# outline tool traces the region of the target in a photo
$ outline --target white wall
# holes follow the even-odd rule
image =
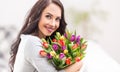
[[[101,43],[104,47],[107,52],[115,59],[120,63],[120,55],[119,57],[120,53],[120,0],[107,0],[107,2],[103,5],[103,9],[104,7],[108,12],[108,17],[107,22],[104,22],[106,23],[102,26],[100,27],[103,27],[102,33],[103,31],[103,37],[105,37],[101,40],[100,41]],[[104,0],[103,1],[104,3]]]

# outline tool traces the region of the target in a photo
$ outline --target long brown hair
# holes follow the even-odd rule
[[[62,4],[59,0],[38,0],[32,8],[26,19],[24,24],[21,30],[20,31],[20,32],[17,37],[16,41],[12,44],[10,54],[11,56],[9,62],[10,67],[11,71],[12,72],[13,72],[15,60],[18,49],[19,44],[21,40],[20,37],[21,34],[30,34],[34,33],[38,31],[38,23],[40,19],[42,13],[45,8],[51,3],[53,3],[57,5],[61,8],[62,12],[61,16],[60,25],[58,29],[49,37],[54,38],[54,36],[56,32],[61,32],[59,33],[64,34],[66,26],[67,25],[64,18],[64,8]]]

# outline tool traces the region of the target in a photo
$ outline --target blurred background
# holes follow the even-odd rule
[[[61,0],[65,8],[65,17],[68,24],[67,28],[71,30],[72,31],[76,30],[77,34],[79,34],[89,40],[93,41],[101,46],[102,50],[103,50],[119,64],[120,64],[120,41],[120,13],[120,0],[73,0]],[[9,56],[10,45],[11,45],[13,41],[16,37],[19,31],[23,24],[28,11],[30,10],[32,6],[37,0],[0,0],[0,72],[7,72]]]

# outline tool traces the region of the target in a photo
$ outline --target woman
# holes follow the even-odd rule
[[[12,45],[11,50],[11,55],[10,62],[11,72],[75,72],[79,71],[82,65],[82,63],[80,62],[74,64],[62,70],[58,71],[50,64],[48,62],[46,58],[43,58],[38,55],[39,51],[42,50],[41,45],[41,38],[45,38],[47,39],[49,37],[54,38],[54,36],[56,32],[61,32],[59,33],[64,34],[66,26],[66,23],[64,19],[64,9],[62,3],[58,0],[38,0],[31,10],[27,18],[26,19],[25,23],[18,36],[16,42]]]

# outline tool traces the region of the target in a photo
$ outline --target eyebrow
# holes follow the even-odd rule
[[[49,12],[45,13],[48,14],[52,16],[53,16],[53,14]],[[57,17],[61,19],[61,16],[57,16]]]

